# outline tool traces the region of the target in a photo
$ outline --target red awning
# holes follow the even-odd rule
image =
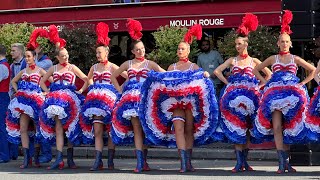
[[[126,18],[133,18],[139,20],[142,24],[144,30],[156,30],[158,27],[167,25],[176,26],[190,26],[195,23],[202,24],[203,28],[223,28],[238,27],[245,12],[251,12],[257,15],[261,25],[272,26],[276,26],[280,25],[281,0],[251,0],[245,1],[237,0],[239,1],[215,2],[200,2],[178,3],[169,3],[153,4],[135,5],[113,6],[89,7],[81,8],[59,9],[14,12],[0,13],[0,23],[7,23],[14,22],[18,23],[23,22],[28,22],[40,26],[46,26],[50,24],[63,25],[61,24],[88,22],[96,23],[101,21],[109,24],[110,30],[111,32],[126,31]]]

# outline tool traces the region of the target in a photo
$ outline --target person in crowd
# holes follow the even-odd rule
[[[28,131],[31,124],[35,130],[35,138],[36,142],[39,142],[41,137],[40,133],[39,120],[39,113],[44,100],[39,83],[41,78],[46,72],[46,71],[39,67],[35,63],[35,58],[36,54],[35,50],[39,44],[36,41],[37,37],[36,33],[32,33],[27,48],[25,52],[25,58],[27,67],[21,71],[12,79],[11,83],[14,90],[14,99],[12,99],[8,107],[8,111],[6,121],[7,128],[8,134],[8,142],[19,145],[22,144],[23,151],[24,157],[23,163],[20,167],[21,169],[28,168],[32,163],[32,154],[30,154],[30,144],[35,142],[30,140],[28,135],[33,134]],[[40,147],[38,143],[35,149],[34,158],[35,166],[39,167],[40,165],[39,159]],[[33,32],[42,31],[46,34],[47,30],[39,29]],[[31,147],[33,148],[33,144]]]
[[[259,104],[259,98],[260,96],[258,82],[253,72],[254,67],[262,63],[261,61],[248,55],[249,33],[256,30],[258,26],[258,17],[250,13],[247,13],[244,17],[237,31],[238,36],[235,40],[235,47],[238,53],[237,57],[232,57],[227,60],[214,71],[215,75],[223,82],[226,84],[226,88],[225,88],[220,101],[221,123],[222,132],[227,139],[227,142],[235,144],[235,150],[237,162],[235,166],[232,170],[233,173],[245,170],[250,171],[254,170],[247,164],[248,146],[250,139],[249,129],[252,127],[252,123],[256,117]],[[231,76],[227,79],[222,73],[226,68],[231,68]],[[264,68],[263,71],[266,75],[267,80],[271,76],[271,72],[268,68]]]
[[[52,61],[48,56],[44,54],[43,49],[40,45],[35,49],[36,55],[36,65],[40,67],[46,71],[47,71],[53,66],[53,62]]]
[[[219,52],[216,50],[211,49],[210,42],[209,40],[205,40],[205,39],[201,41],[201,52],[198,57],[197,64],[199,67],[206,71],[210,74],[210,78],[214,84],[216,92],[216,96],[218,99],[221,89],[223,88],[223,84],[219,78],[213,73],[216,68],[223,63],[224,63],[224,61]]]
[[[11,73],[11,77],[10,80],[12,80],[21,70],[26,68],[26,61],[24,57],[25,49],[24,45],[20,43],[13,43],[11,46],[11,56],[13,60],[13,62],[10,66]],[[18,158],[18,152],[19,148],[17,144],[15,144],[9,143],[10,158],[14,160]],[[13,98],[14,90],[10,83],[10,89],[9,94],[11,98],[12,100]]]
[[[128,19],[127,27],[130,35],[134,42],[132,43],[131,50],[135,57],[134,59],[125,62],[116,70],[111,74],[111,80],[117,90],[123,94],[116,105],[113,113],[111,135],[113,142],[117,145],[121,145],[133,143],[133,138],[136,150],[135,151],[137,158],[137,165],[134,172],[148,171],[150,169],[146,160],[147,154],[147,150],[144,144],[145,135],[143,132],[139,118],[139,108],[141,96],[141,87],[147,76],[147,74],[150,70],[159,71],[165,71],[159,65],[154,62],[150,61],[145,58],[145,50],[143,42],[139,40],[143,37],[141,32],[142,28],[140,22],[132,19]],[[116,79],[123,71],[127,71],[129,80],[125,83],[122,91]]]
[[[81,115],[82,117],[81,124],[84,134],[85,141],[87,144],[91,144],[93,140],[94,141],[96,153],[96,159],[90,171],[95,171],[103,168],[102,156],[102,152],[104,144],[103,138],[104,132],[108,133],[110,132],[112,112],[113,112],[114,106],[119,95],[118,92],[111,83],[111,79],[110,78],[113,72],[117,70],[119,67],[108,60],[109,49],[108,45],[110,40],[108,36],[109,28],[107,24],[101,22],[96,26],[97,41],[96,56],[99,63],[93,65],[90,70],[88,76],[90,86],[89,91],[86,98],[82,108]],[[108,169],[114,169],[114,162],[113,162],[115,151],[115,147],[109,135],[108,140]],[[127,79],[127,75],[125,72],[121,74]],[[92,134],[92,127],[94,132]]]
[[[59,62],[60,63],[51,67],[41,80],[40,84],[46,95],[46,99],[41,109],[40,122],[40,126],[41,134],[46,142],[53,144],[55,140],[57,149],[56,160],[46,169],[57,169],[55,168],[64,169],[63,153],[62,152],[64,144],[64,130],[68,140],[67,159],[68,168],[77,168],[73,160],[73,146],[81,144],[82,133],[79,121],[79,115],[84,97],[80,94],[87,88],[88,80],[87,76],[77,67],[69,62],[69,56],[68,51],[64,48],[66,44],[65,40],[59,37],[57,27],[52,24],[49,28],[49,40],[56,45],[57,49],[55,55]],[[75,78],[78,77],[84,81],[83,85],[77,92],[75,85]],[[44,83],[52,76],[53,78],[53,82],[50,86],[50,91]]]
[[[10,100],[9,94],[10,78],[10,67],[7,61],[6,56],[6,48],[4,45],[0,45],[0,100],[0,144],[1,142],[0,151],[0,163],[4,163],[8,162],[11,158],[10,159],[9,144],[7,138],[6,124],[5,121],[6,117],[6,113]]]
[[[285,10],[282,20],[281,32],[277,44],[280,50],[279,54],[271,56],[260,64],[256,66],[253,72],[260,81],[265,84],[261,99],[257,117],[254,122],[254,126],[251,133],[254,138],[269,141],[274,139],[278,155],[279,163],[279,167],[276,173],[293,172],[297,172],[289,163],[288,153],[290,144],[304,143],[306,132],[304,127],[305,117],[305,110],[308,103],[308,95],[304,85],[314,78],[315,67],[299,57],[291,54],[289,50],[292,45],[290,37],[291,30],[289,24],[292,20],[293,15],[291,11]],[[271,66],[273,74],[270,80],[263,78],[259,71],[268,66]],[[295,75],[299,66],[300,66],[311,73],[302,81]]]
[[[53,66],[52,60],[49,57],[43,53],[43,47],[42,49],[41,45],[38,45],[35,50],[34,50],[36,54],[35,59],[36,59],[35,62],[37,66],[47,71],[49,70],[49,68]],[[40,147],[41,145],[40,152],[39,160],[40,164],[49,162],[53,159],[52,158],[51,146],[47,144],[41,142]],[[41,35],[45,38],[47,38],[48,34],[48,33],[43,32],[42,30],[38,28],[33,31],[33,34],[39,33],[39,35]],[[48,82],[47,80],[46,85],[49,86],[50,84],[49,80]],[[32,151],[32,146],[30,149],[31,153]],[[32,141],[33,139],[31,138],[30,140]],[[40,34],[41,33],[43,34]]]

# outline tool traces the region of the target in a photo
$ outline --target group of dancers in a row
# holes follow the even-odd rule
[[[296,171],[288,162],[289,144],[318,141],[320,133],[319,95],[317,90],[310,102],[304,85],[314,78],[319,83],[319,77],[313,75],[320,71],[299,57],[290,54],[289,50],[291,45],[289,24],[292,19],[291,11],[285,11],[280,35],[278,41],[280,53],[272,56],[262,62],[248,55],[249,32],[256,30],[258,23],[257,16],[247,13],[237,31],[239,35],[235,40],[235,47],[239,54],[227,60],[213,72],[226,85],[218,103],[212,81],[208,78],[210,74],[201,70],[197,65],[189,61],[190,45],[194,37],[201,38],[202,30],[200,25],[192,26],[178,46],[177,53],[179,61],[169,66],[167,72],[153,61],[145,59],[145,48],[140,40],[142,27],[138,21],[129,19],[127,25],[129,33],[133,40],[131,51],[134,55],[134,59],[124,62],[120,67],[108,61],[109,48],[108,27],[105,23],[99,23],[96,28],[97,42],[96,55],[98,62],[92,66],[87,76],[76,66],[70,63],[68,52],[64,47],[67,43],[59,37],[56,27],[52,25],[49,30],[37,29],[32,33],[25,56],[27,65],[11,82],[15,92],[15,97],[9,104],[6,122],[9,142],[17,144],[22,143],[24,160],[20,168],[27,168],[34,162],[35,166],[39,166],[40,144],[57,145],[56,159],[48,169],[63,169],[64,165],[63,155],[64,135],[68,138],[67,165],[71,168],[76,168],[73,158],[73,147],[82,144],[95,144],[96,159],[90,170],[103,169],[102,152],[104,144],[108,143],[108,169],[114,169],[115,145],[134,144],[137,162],[134,172],[150,171],[147,161],[148,145],[158,146],[177,147],[181,163],[180,172],[194,171],[191,161],[193,147],[219,141],[235,144],[237,162],[232,172],[249,171],[254,169],[247,164],[248,142],[260,143],[274,139],[279,157],[279,173]],[[60,63],[50,68],[47,72],[35,65],[35,49],[38,45],[37,36],[46,37],[58,47],[55,56]],[[298,66],[305,68],[310,73],[302,82],[296,76]],[[33,136],[36,142],[34,153],[30,152],[29,136]],[[74,84],[77,77],[84,81],[84,86],[77,90]],[[228,79],[221,73],[230,66],[231,74]],[[117,80],[118,75],[124,77],[127,81],[120,86]],[[89,84],[89,90],[86,96],[81,95]],[[34,124],[33,135],[30,131],[30,124]],[[46,85],[46,80],[51,82],[50,89]],[[267,67],[271,66],[272,73]]]

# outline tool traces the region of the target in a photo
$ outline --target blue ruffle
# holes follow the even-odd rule
[[[83,114],[87,109],[91,108],[95,108],[103,110],[107,112],[107,114],[103,119],[103,123],[106,124],[111,123],[112,113],[114,107],[107,104],[102,100],[98,99],[92,99],[90,100],[86,100],[82,107],[81,114],[83,119],[83,123],[88,124],[92,124],[93,120]],[[94,84],[89,87],[89,93],[91,90],[98,89],[107,89],[117,96],[117,100],[120,96],[120,95],[113,85],[109,84]]]
[[[30,117],[32,120],[35,127],[36,133],[36,142],[37,142],[41,141],[41,137],[42,137],[39,133],[40,128],[39,127],[39,115],[42,104],[38,104],[36,100],[32,97],[35,96],[35,97],[41,94],[41,90],[38,85],[36,85],[32,83],[24,81],[20,81],[18,84],[18,90],[21,91],[28,91],[35,92],[30,96],[22,96],[18,94],[15,97],[19,103],[29,106],[33,109],[33,118]],[[11,123],[17,125],[21,124],[20,123],[20,117],[16,118],[12,116],[12,114],[10,110],[8,110],[7,116],[7,120]],[[21,142],[21,138],[20,136],[16,137],[11,137],[9,134],[8,139],[8,141],[15,144],[20,144]]]
[[[244,83],[250,83],[257,84],[257,86],[259,82],[255,77],[251,77],[247,75],[243,75],[239,73],[235,74],[233,74],[229,76],[228,80],[229,84],[233,84],[238,83],[236,84],[241,83],[239,84]]]
[[[266,118],[272,123],[272,113],[270,109],[272,101],[285,98],[293,95],[298,97],[300,102],[305,98],[309,99],[308,95],[306,91],[304,94],[300,94],[299,92],[293,89],[287,87],[292,84],[296,84],[300,82],[299,78],[295,76],[295,74],[288,72],[284,72],[280,71],[274,73],[269,81],[267,82],[263,96],[260,102],[260,107],[259,113],[261,111]],[[306,132],[304,128],[297,136],[284,136],[284,144],[300,144],[305,142],[305,134]],[[254,138],[254,141],[258,142],[271,141],[273,140],[273,135],[263,135],[257,128],[257,126],[254,122],[251,132]],[[284,114],[282,119],[285,123],[289,123],[297,114],[301,108],[304,109],[304,104],[298,103],[295,107],[289,110],[285,116]],[[280,82],[284,84],[281,88],[276,90],[268,89],[272,83],[279,85]],[[272,90],[272,92],[268,91]]]
[[[62,107],[67,115],[65,118],[61,119],[60,120],[63,126],[64,125],[70,120],[71,113],[71,104],[67,101],[65,99],[59,98],[55,98],[49,97],[48,99],[47,97],[42,107],[41,113],[40,115],[42,120],[44,124],[50,127],[55,127],[55,120],[51,118],[48,118],[44,110],[49,107],[49,106],[54,105]],[[70,142],[74,145],[78,145],[81,143],[82,135],[82,131],[79,122],[75,124],[75,128],[74,129],[70,134],[68,138],[69,142]],[[58,84],[51,84],[50,89],[52,91],[57,91],[66,89],[73,90],[72,92],[78,97],[82,104],[84,100],[84,96],[80,94],[74,92],[75,88],[75,86],[62,85]],[[53,139],[47,139],[45,140],[50,142],[50,144],[54,144],[55,142],[55,138],[51,138]],[[78,112],[72,112],[75,113],[80,113]]]
[[[314,94],[308,106],[307,111],[307,118],[311,118],[315,120],[319,120],[320,118],[320,107],[318,107],[318,104],[320,100],[320,86],[318,86],[315,90]],[[309,142],[313,143],[318,142],[320,141],[320,133],[319,133],[308,128],[306,128],[306,141]],[[311,125],[313,124],[315,126],[312,122]],[[319,126],[318,128],[320,128]]]
[[[212,83],[208,78],[204,78],[202,68],[194,71],[171,71],[163,73],[152,71],[148,72],[148,77],[144,83],[142,87],[142,96],[140,109],[139,114],[141,123],[144,131],[148,140],[155,145],[159,145],[171,147],[177,146],[175,140],[164,139],[160,139],[154,131],[150,129],[147,123],[146,110],[151,107],[148,107],[148,103],[151,99],[150,100],[148,96],[150,88],[156,82],[168,87],[173,87],[178,86],[181,84],[190,84],[194,80],[198,80],[202,79],[207,87],[206,90],[208,93],[207,99],[210,105],[209,123],[209,127],[204,131],[203,135],[199,137],[194,140],[194,145],[197,146],[207,144],[210,140],[214,132],[218,125],[218,105],[216,100],[214,87]],[[167,132],[168,134],[172,126],[172,121],[165,116],[164,112],[159,108],[157,114],[160,118],[161,124],[167,127]],[[198,94],[188,94],[186,98],[194,98],[196,105],[196,111],[201,112],[200,102]],[[156,103],[158,107],[161,107],[161,103],[170,97],[166,94],[160,94],[158,98]],[[198,123],[203,118],[203,114],[199,113],[194,119],[194,123]],[[175,97],[179,100],[185,97]]]
[[[259,106],[259,96],[257,96],[256,91],[251,89],[238,87],[237,84],[242,83],[252,83],[257,86],[258,86],[258,81],[254,78],[245,75],[241,75],[237,74],[229,77],[229,84],[228,88],[224,90],[223,96],[221,97],[220,104],[221,111],[227,111],[231,114],[237,116],[241,121],[241,123],[245,123],[247,128],[251,127],[251,125],[257,115],[257,111]],[[229,102],[237,98],[239,96],[244,96],[253,101],[254,107],[254,113],[248,116],[243,115],[241,112],[237,112],[234,108],[229,106]],[[242,136],[237,134],[235,130],[229,130],[224,121],[228,121],[232,124],[232,120],[227,117],[221,116],[221,126],[222,130],[227,138],[229,143],[238,144],[246,144],[247,140],[247,136],[246,135]],[[230,87],[231,88],[233,89],[229,91]],[[228,90],[228,92],[225,91]]]
[[[116,108],[113,113],[114,113],[114,120],[118,122],[122,126],[129,128],[132,128],[131,120],[127,119],[123,117],[123,113],[128,110],[133,110],[137,115],[139,111],[139,106],[140,102],[134,101],[126,101],[126,103],[123,99],[123,96],[121,96],[115,105]],[[110,134],[115,145],[121,145],[132,144],[134,141],[133,137],[129,136],[130,135],[125,135],[125,137],[119,137],[115,132],[114,128],[117,128],[114,126],[112,126]],[[143,83],[135,80],[130,80],[124,85],[123,90],[123,94],[130,94],[130,92],[135,91],[139,92],[140,94],[141,88],[141,87]],[[121,132],[121,128],[116,130]],[[122,106],[118,106],[121,102]]]
[[[76,92],[76,86],[72,85],[68,85],[56,83],[51,83],[50,86],[50,90],[51,92],[55,91],[60,90],[68,89],[74,92],[75,90]]]
[[[21,91],[25,90],[30,91],[34,91],[38,93],[41,93],[42,92],[40,86],[36,84],[25,81],[19,81],[18,84],[18,90],[23,90]]]

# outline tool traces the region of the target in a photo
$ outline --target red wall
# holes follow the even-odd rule
[[[1,0],[1,3],[0,10],[4,10],[21,9],[35,8],[50,7],[69,6],[85,5],[104,4],[110,4],[114,1],[112,0]],[[162,0],[140,0],[141,2],[160,1]]]

